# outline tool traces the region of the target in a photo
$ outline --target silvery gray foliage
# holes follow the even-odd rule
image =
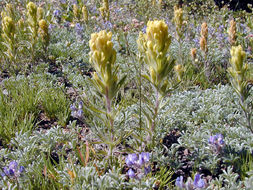
[[[123,174],[121,174],[121,168],[118,168],[114,167],[105,174],[103,175],[99,175],[95,167],[88,167],[75,166],[76,175],[75,182],[74,184],[70,184],[69,177],[65,170],[61,175],[61,182],[66,186],[70,186],[74,189],[78,190],[79,189],[91,189],[98,190],[117,189],[119,190],[127,188],[134,189],[138,189],[140,185],[142,189],[149,189],[152,185],[154,181],[154,179],[150,179],[144,180],[140,183],[142,184],[137,184],[133,182],[127,182],[126,180],[126,176]],[[71,169],[71,165],[67,165],[67,169]]]
[[[248,175],[251,177],[247,177],[244,182],[245,188],[247,190],[248,190],[252,189],[253,185],[253,171],[249,171],[251,172],[248,172]]]
[[[242,181],[240,181],[238,182],[239,175],[238,174],[233,172],[233,167],[228,167],[227,170],[223,170],[223,174],[220,175],[219,178],[212,181],[211,181],[210,185],[208,189],[213,189],[218,188],[222,190],[231,189],[245,189]]]
[[[25,134],[20,133],[16,133],[16,137],[11,141],[11,145],[18,148],[13,151],[8,151],[8,149],[3,149],[0,151],[4,154],[0,154],[6,159],[21,160],[21,163],[25,163],[28,165],[40,165],[43,161],[42,157],[43,153],[47,153],[53,151],[59,151],[64,150],[67,148],[73,148],[77,142],[77,138],[76,134],[74,130],[70,131],[66,131],[62,128],[58,126],[50,129],[46,131],[34,131],[34,134],[31,136],[29,132],[23,133]],[[58,146],[62,142],[62,147]],[[26,167],[28,171],[30,167]]]

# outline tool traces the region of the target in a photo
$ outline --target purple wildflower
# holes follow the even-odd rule
[[[18,163],[15,161],[13,161],[9,163],[9,167],[4,167],[3,171],[4,169],[4,171],[5,172],[1,173],[2,177],[6,175],[7,176],[11,177],[13,176],[17,177],[26,169],[22,166],[18,167]]]
[[[202,177],[200,175],[198,172],[195,176],[193,184],[196,188],[204,188],[205,186],[206,185],[204,180],[200,178]]]
[[[71,104],[70,107],[71,111],[77,111],[77,109],[74,104]]]
[[[213,136],[210,136],[210,137],[208,141],[209,145],[210,143],[211,145],[214,149],[216,152],[221,152],[221,151],[225,144],[223,135],[221,134],[217,134]]]
[[[61,11],[57,9],[55,11],[54,9],[53,16],[56,17],[60,17],[61,15]]]
[[[82,35],[83,29],[83,28],[80,23],[78,23],[75,25],[75,29],[78,35]]]
[[[217,138],[216,136],[210,136],[209,140],[208,141],[209,144],[214,144],[216,142]]]
[[[64,27],[69,28],[70,26],[70,22],[66,21],[64,24]]]
[[[55,25],[53,24],[49,24],[49,29],[50,31],[54,29],[55,27]]]
[[[148,163],[149,162],[150,154],[147,152],[142,152],[139,157],[143,160],[144,163]]]
[[[78,118],[82,118],[83,116],[83,110],[81,109],[80,108],[77,112],[77,116]]]
[[[149,165],[148,167],[144,167],[144,174],[146,175],[151,172],[151,166]]]
[[[133,153],[134,154],[130,154],[126,157],[125,161],[128,167],[131,167],[128,172],[128,176],[129,175],[131,179],[133,175],[135,179],[136,179],[140,180],[143,176],[149,174],[147,173],[151,172],[151,166],[149,165],[148,164],[150,158],[150,154],[147,152],[143,152],[139,154],[140,155]],[[135,171],[134,173],[132,169],[136,170]]]
[[[137,155],[133,153],[134,154],[129,154],[126,159],[126,163],[128,167],[129,165],[129,167],[135,164],[138,159],[138,156]]]
[[[178,187],[183,189],[184,187],[185,189],[185,185],[183,181],[183,176],[179,176],[181,177],[177,177],[176,180],[175,185]]]
[[[104,25],[105,29],[111,30],[113,27],[112,23],[108,21],[107,22],[106,21]]]
[[[146,30],[147,26],[146,25],[142,28],[142,32],[145,33],[146,33]]]
[[[83,108],[83,102],[81,100],[78,105],[78,108],[81,109]]]
[[[24,172],[25,169],[24,166],[20,166],[19,172],[21,173]]]
[[[135,176],[135,172],[131,169],[128,170],[128,175],[130,178],[134,178]]]

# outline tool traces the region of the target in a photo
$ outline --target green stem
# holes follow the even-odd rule
[[[184,60],[183,59],[182,46],[181,38],[178,34],[179,40],[178,39],[179,45],[179,56],[181,65],[183,66],[183,62]]]
[[[142,65],[142,64],[140,61],[139,74],[139,97],[140,95],[139,100],[139,128],[140,126],[139,130],[141,138],[142,140],[142,116],[141,118],[142,114],[142,88],[141,90],[142,86],[142,80],[141,76],[142,78],[141,74],[142,68],[141,69]],[[141,152],[142,150],[142,145],[141,147]]]
[[[106,97],[106,105],[108,117],[109,118],[110,128],[111,137],[112,143],[114,141],[113,128],[114,122],[111,115],[111,101],[109,97],[107,95]]]
[[[156,121],[158,113],[158,111],[160,103],[159,98],[159,93],[157,88],[156,91],[156,99],[154,111],[154,115],[151,128],[151,133],[152,145],[154,141],[154,137],[156,125]]]
[[[251,112],[249,112],[248,113],[247,108],[245,104],[245,98],[242,94],[240,99],[241,103],[242,104],[240,104],[245,116],[247,124],[246,124],[248,129],[252,132],[250,133],[253,133],[253,129],[251,125]]]

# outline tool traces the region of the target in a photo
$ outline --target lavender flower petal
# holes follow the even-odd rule
[[[135,154],[129,154],[126,159],[126,163],[128,167],[129,165],[129,167],[135,164],[135,163],[138,159],[138,156]]]
[[[184,182],[183,181],[183,176],[179,176],[181,177],[177,177],[176,180],[175,185],[180,188],[184,188],[185,186]]]
[[[193,184],[196,188],[204,188],[205,186],[205,181],[202,179],[201,178],[200,174],[197,173],[195,176]]]
[[[135,172],[131,169],[128,170],[128,175],[130,178],[134,178],[135,176]]]

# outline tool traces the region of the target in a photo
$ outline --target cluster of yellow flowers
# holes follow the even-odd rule
[[[113,47],[113,44],[111,40],[112,36],[112,33],[110,32],[107,33],[106,31],[101,31],[98,33],[93,33],[89,42],[90,50],[91,48],[90,57],[90,62],[94,63],[94,64],[96,71],[101,72],[99,73],[104,73],[106,69],[106,67],[109,63],[112,67],[114,65],[116,58],[116,52]]]
[[[171,43],[171,36],[169,36],[168,31],[168,27],[166,23],[162,20],[157,20],[153,21],[148,21],[147,26],[146,33],[144,34],[140,31],[139,37],[137,41],[139,52],[143,55],[145,63],[147,64],[149,71],[150,76],[149,79],[155,87],[156,86],[159,90],[166,89],[167,87],[163,86],[168,84],[165,81],[165,79],[168,75],[172,69],[174,65],[174,61],[171,61],[169,56],[167,56],[168,49]]]
[[[49,45],[49,39],[50,39],[48,31],[48,26],[47,22],[43,19],[39,21],[39,32],[41,36],[42,40],[46,47]]]
[[[227,68],[229,73],[232,77],[233,78],[232,83],[234,87],[238,94],[242,95],[244,94],[247,87],[246,74],[245,76],[247,69],[248,71],[248,66],[246,63],[244,66],[243,62],[246,56],[246,53],[243,51],[241,46],[240,45],[238,46],[233,46],[230,51],[231,57],[230,61],[231,67]]]
[[[2,28],[3,34],[2,32],[2,37],[5,43],[3,44],[5,45],[7,50],[6,53],[11,63],[15,62],[16,54],[16,48],[17,50],[16,43],[16,36],[15,34],[17,30],[15,21],[14,8],[12,4],[7,4],[6,7],[6,11],[2,11],[1,13],[2,19]]]
[[[103,6],[99,8],[99,10],[103,19],[105,20],[109,20],[110,14],[109,8],[109,4],[108,0],[103,0]]]
[[[182,34],[183,18],[183,12],[182,8],[178,8],[176,5],[174,8],[174,19],[173,19],[175,23],[176,27],[177,35],[178,33],[179,38],[181,38]]]
[[[88,21],[88,10],[86,6],[84,5],[83,4],[82,11],[83,17],[83,21],[87,23]]]
[[[29,2],[27,5],[27,10],[28,22],[29,28],[32,34],[32,56],[34,56],[34,50],[37,40],[38,36],[38,32],[40,35],[44,46],[45,51],[48,45],[49,45],[49,41],[50,37],[48,31],[48,25],[46,21],[46,20],[43,19],[44,15],[44,11],[43,8],[39,7],[36,6],[33,2]]]
[[[86,6],[87,5],[83,5],[80,9],[77,4],[73,4],[73,11],[74,17],[77,22],[83,21],[87,23],[88,21],[88,10]]]
[[[90,58],[90,62],[93,63],[94,67],[96,71],[93,76],[95,81],[95,85],[99,90],[102,94],[104,94],[107,99],[111,101],[112,99],[116,94],[118,90],[118,79],[117,74],[115,71],[114,65],[116,60],[116,52],[114,48],[113,49],[113,44],[111,40],[112,36],[112,32],[101,31],[98,33],[93,33],[89,42],[89,45],[91,50],[89,54]]]

